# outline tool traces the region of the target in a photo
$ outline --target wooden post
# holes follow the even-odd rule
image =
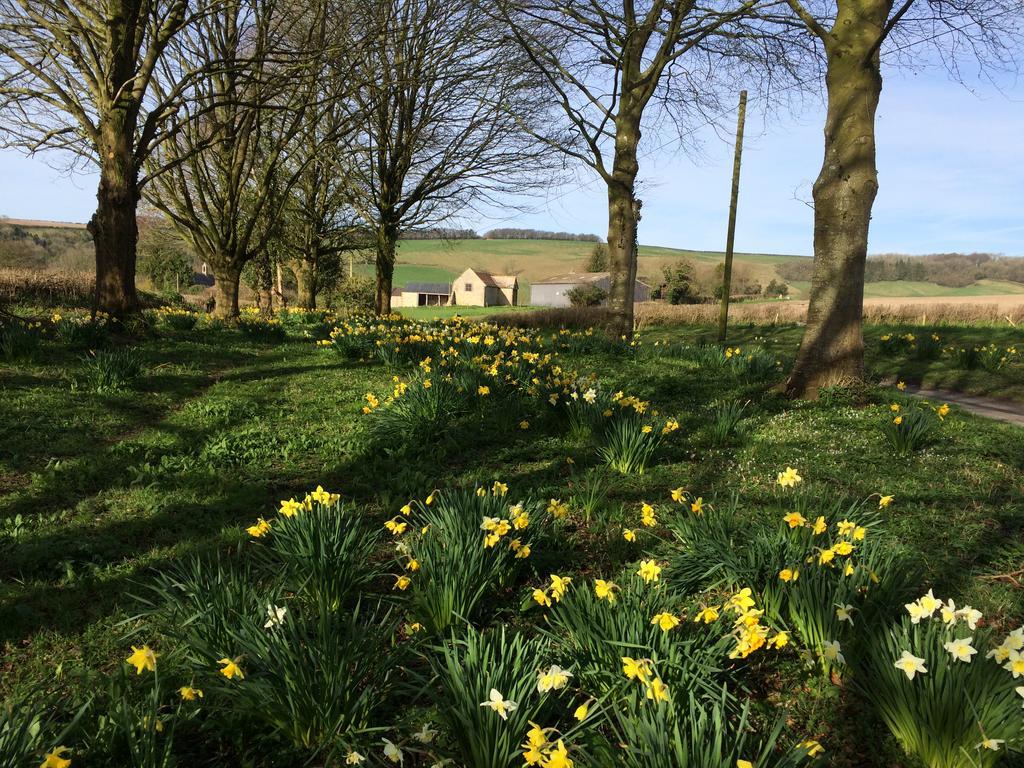
[[[740,91],[731,194],[726,249],[724,266],[718,336],[718,343],[725,343],[727,335],[728,315],[734,248],[735,232],[743,140],[747,95],[747,90]]]

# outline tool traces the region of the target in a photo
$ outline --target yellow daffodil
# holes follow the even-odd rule
[[[72,763],[71,759],[62,756],[71,750],[65,746],[58,746],[44,755],[43,761],[38,768],[69,768]]]
[[[260,538],[267,534],[271,530],[271,526],[266,520],[260,517],[255,524],[246,528],[247,533],[254,538]]]
[[[807,521],[805,517],[798,512],[794,511],[784,516],[783,521],[788,525],[791,530],[805,525]]]
[[[680,624],[680,619],[672,614],[665,612],[654,615],[651,621],[651,625],[657,625],[663,632],[667,632],[676,627]]]
[[[848,520],[844,519],[837,524],[838,532],[840,536],[850,536],[856,528],[856,524]]]
[[[137,675],[141,675],[143,671],[155,672],[157,655],[146,645],[140,647],[132,646],[133,653],[126,659],[126,663],[135,667]]]
[[[623,538],[628,542],[636,542],[636,534],[634,530],[625,528],[623,530]]]
[[[691,503],[691,512],[698,515],[703,515],[703,501],[702,497],[697,497],[694,502]]]
[[[807,740],[798,744],[799,747],[807,750],[808,757],[815,757],[823,753],[824,749],[818,741],[814,740]]]
[[[491,492],[493,496],[497,496],[504,497],[508,492],[508,485],[496,480],[492,486]]]
[[[669,701],[669,696],[668,687],[664,684],[660,678],[655,678],[646,689],[646,697],[654,701]]]
[[[237,677],[240,680],[244,679],[244,675],[241,669],[235,660],[226,657],[219,660],[217,663],[222,665],[222,667],[219,671],[227,679],[232,680]]]
[[[728,606],[734,610],[741,613],[745,612],[749,609],[754,606],[755,602],[752,597],[752,589],[748,587],[742,589],[731,596],[728,602]]]
[[[780,571],[778,575],[783,582],[795,582],[799,577],[799,573],[798,569],[785,568]]]
[[[621,658],[623,666],[623,672],[627,679],[637,679],[646,684],[650,674],[647,660],[638,660],[625,656]]]
[[[395,582],[392,588],[402,591],[406,590],[411,584],[411,579],[407,576],[403,575],[395,576]]]
[[[709,624],[719,618],[719,611],[717,607],[703,607],[694,617],[694,623],[701,622],[705,624]]]
[[[600,579],[595,579],[595,593],[598,599],[606,600],[610,603],[614,603],[616,599],[615,592],[618,587],[613,582]]]
[[[818,565],[825,565],[831,563],[834,559],[836,552],[832,547],[820,550],[818,558]]]
[[[544,764],[544,768],[573,768],[574,762],[568,757],[568,753],[562,739],[559,739],[553,748],[548,753]]]
[[[833,546],[832,548],[837,555],[844,556],[850,555],[853,551],[853,545],[847,541],[840,541]]]
[[[182,700],[187,701],[194,701],[199,698],[203,698],[204,694],[202,690],[189,686],[183,686],[179,689],[179,693]]]
[[[643,560],[640,564],[637,574],[647,583],[658,581],[662,568],[653,560]]]
[[[385,523],[385,528],[395,536],[401,536],[406,530],[409,524],[395,517],[394,519],[390,520]]]
[[[532,596],[533,600],[543,607],[551,607],[552,603],[546,591],[539,588],[533,589]]]
[[[282,500],[280,503],[279,513],[284,516],[289,518],[294,516],[303,509],[302,503],[298,502],[293,498],[288,499],[290,500]]]
[[[582,722],[588,716],[590,701],[586,701],[574,710],[574,718],[578,721]]]
[[[671,490],[670,494],[673,501],[679,503],[683,503],[685,500],[685,491],[683,487],[678,487]]]
[[[785,470],[777,474],[777,484],[783,488],[794,487],[803,480],[796,469],[787,466]]]
[[[886,508],[891,504],[895,497],[894,495],[881,495],[879,501],[878,508]]]

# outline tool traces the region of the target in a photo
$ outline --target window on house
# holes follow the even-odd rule
[[[474,289],[472,283],[465,283],[464,285],[464,289],[466,292],[470,292]]]

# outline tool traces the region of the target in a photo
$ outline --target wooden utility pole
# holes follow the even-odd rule
[[[731,194],[726,250],[723,277],[718,336],[719,343],[725,343],[727,334],[728,315],[734,248],[735,232],[743,140],[747,95],[747,90],[740,91]]]

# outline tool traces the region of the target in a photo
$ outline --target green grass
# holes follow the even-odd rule
[[[94,691],[98,675],[120,668],[130,646],[136,595],[154,572],[195,553],[230,552],[246,537],[241,529],[288,497],[322,484],[382,523],[406,500],[442,488],[503,480],[520,496],[569,499],[602,464],[592,447],[575,441],[557,424],[540,421],[523,431],[498,414],[398,460],[356,452],[366,391],[388,392],[394,371],[375,363],[349,362],[296,336],[278,345],[255,344],[231,329],[186,331],[166,332],[137,342],[147,370],[130,391],[99,395],[70,387],[84,355],[47,340],[32,361],[0,367],[0,666],[0,694],[23,693],[40,682],[83,700]],[[814,403],[785,401],[765,383],[727,377],[680,356],[627,356],[610,352],[564,355],[564,362],[582,373],[596,373],[603,385],[648,399],[661,414],[678,416],[681,427],[642,475],[612,477],[594,522],[577,520],[559,530],[559,550],[537,564],[538,573],[613,574],[636,555],[606,538],[600,526],[634,518],[643,500],[666,502],[669,488],[683,486],[711,503],[733,497],[753,515],[772,500],[775,473],[786,465],[800,468],[810,497],[896,495],[886,523],[921,561],[936,592],[972,604],[1001,622],[1024,616],[1024,592],[993,576],[1019,568],[1024,555],[1024,430],[953,412],[931,446],[905,459],[893,460],[879,430],[893,392],[871,389],[863,401],[843,396]],[[823,738],[836,765],[900,765],[866,725],[840,724],[845,706],[833,690],[798,685],[799,694],[778,694],[795,708],[797,726]],[[724,401],[748,402],[742,435],[722,447],[707,434],[712,405]],[[869,329],[870,361],[876,376],[953,376],[944,367],[885,358],[876,351],[877,336],[890,329]],[[790,359],[800,328],[734,328],[732,344],[762,346]],[[1021,339],[1014,329],[945,328],[938,331],[960,342]],[[708,328],[668,328],[644,340],[697,341],[711,333]],[[1020,365],[999,373],[999,387],[1024,395]],[[503,596],[501,621],[518,622],[518,593]],[[987,380],[963,384],[995,387],[991,374]],[[831,720],[836,724],[823,732],[815,725]],[[208,756],[189,765],[217,764]]]
[[[501,313],[508,312],[529,310],[531,307],[524,306],[510,307],[512,306],[484,307],[460,306],[462,307],[402,307],[395,310],[405,316],[417,320],[428,320],[458,316],[467,317],[476,317],[489,316]]]
[[[1016,345],[1018,352],[1024,353],[1024,331],[1004,325],[993,327],[947,325],[925,326],[900,326],[868,324],[865,328],[865,357],[869,375],[874,381],[892,384],[899,380],[925,388],[952,390],[969,394],[1024,401],[1024,355],[997,372],[981,369],[965,370],[958,366],[953,356],[944,352],[934,359],[919,359],[910,351],[892,355],[883,349],[880,338],[886,334],[898,335],[911,332],[918,336],[937,333],[942,348],[995,344],[1003,348]],[[741,347],[754,345],[766,348],[785,358],[793,359],[802,337],[804,327],[794,324],[764,326],[745,323],[730,325],[728,341]],[[711,343],[717,335],[711,329],[698,326],[675,326],[653,329],[645,335],[645,343],[664,342]]]

